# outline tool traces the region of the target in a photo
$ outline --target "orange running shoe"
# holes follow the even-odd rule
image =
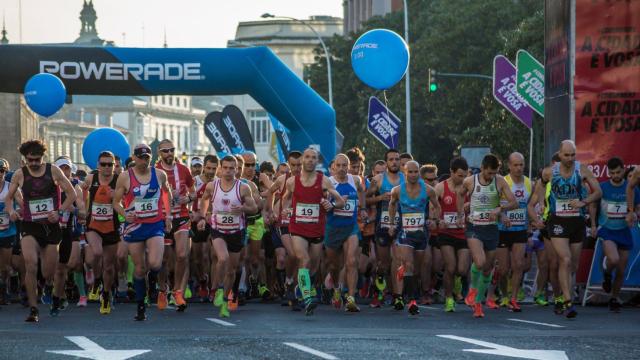
[[[228,298],[228,300],[227,307],[229,311],[236,311],[238,307],[238,301],[236,297],[234,295],[232,291],[230,291]]]
[[[516,298],[512,298],[509,303],[508,306],[509,310],[513,312],[521,312],[521,308],[519,304],[518,303]]]
[[[176,305],[178,311],[184,311],[186,308],[186,302],[184,298],[183,291],[181,290],[177,290],[173,293],[175,300]]]
[[[473,307],[475,304],[475,298],[477,294],[477,289],[471,288],[470,287],[468,294],[465,298],[465,304],[468,306]]]
[[[473,316],[476,318],[483,318],[484,316],[483,308],[481,303],[476,303],[474,306],[474,311]]]
[[[158,292],[157,301],[157,308],[158,310],[162,310],[166,309],[168,304],[167,295],[166,291],[160,291]]]
[[[493,309],[495,310],[499,309],[499,307],[496,303],[494,298],[487,298],[485,304],[489,309]]]

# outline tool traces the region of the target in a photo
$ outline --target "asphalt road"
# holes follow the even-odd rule
[[[420,316],[410,318],[406,312],[396,312],[390,308],[372,309],[362,305],[362,313],[347,314],[322,304],[312,317],[275,304],[248,303],[223,322],[215,322],[207,319],[218,319],[212,304],[191,304],[184,314],[170,310],[160,311],[150,307],[146,322],[134,322],[135,305],[119,303],[108,316],[99,315],[97,303],[82,309],[71,307],[55,318],[50,317],[46,307],[41,305],[41,318],[38,324],[24,323],[28,311],[19,305],[3,306],[0,312],[0,359],[70,359],[80,357],[98,359],[320,359],[505,359],[517,357],[535,359],[640,359],[640,308],[625,308],[621,314],[610,314],[606,308],[578,308],[579,316],[573,321],[553,314],[551,307],[542,308],[531,305],[523,306],[523,313],[512,313],[505,310],[487,310],[485,319],[474,319],[469,308],[458,305],[456,314],[444,313],[441,304],[422,308]],[[67,352],[62,354],[50,351]]]

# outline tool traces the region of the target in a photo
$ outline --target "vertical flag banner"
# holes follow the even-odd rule
[[[245,118],[241,110],[234,105],[226,105],[222,112],[222,121],[224,125],[224,129],[228,134],[227,138],[233,151],[235,147],[234,153],[242,153],[246,151],[251,151],[255,153],[255,149],[254,142]]]
[[[204,125],[204,130],[205,134],[218,153],[231,153],[231,150],[224,135],[221,131],[223,127],[222,122],[222,113],[218,111],[210,112],[205,118]]]
[[[500,104],[510,112],[521,122],[531,130],[533,121],[533,111],[522,97],[516,92],[516,67],[505,57],[501,55],[497,55],[494,59],[493,66],[493,96]]]
[[[388,148],[397,148],[399,144],[399,135],[400,119],[387,108],[380,100],[373,96],[369,99],[368,126],[368,131],[379,141]]]

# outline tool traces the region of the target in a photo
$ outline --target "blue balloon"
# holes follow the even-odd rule
[[[110,151],[115,155],[119,156],[123,161],[131,155],[130,147],[126,138],[120,131],[110,128],[99,128],[92,131],[84,140],[82,148],[82,154],[86,165],[94,169],[98,167],[99,154],[104,151]]]
[[[51,116],[61,109],[65,102],[66,96],[66,90],[62,81],[54,75],[49,73],[40,73],[31,77],[27,82],[25,86],[24,93],[25,99],[29,107],[36,113],[42,116],[47,117]]]
[[[408,69],[409,59],[409,50],[405,41],[395,32],[385,29],[374,29],[363,34],[355,43],[352,49],[351,56],[352,66],[355,73],[361,81],[373,88],[380,90],[384,90],[393,86],[402,79]]]

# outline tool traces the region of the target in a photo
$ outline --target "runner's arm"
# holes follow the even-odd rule
[[[73,204],[76,200],[77,195],[75,189],[69,180],[60,169],[56,166],[51,166],[51,170],[53,179],[60,187],[64,192],[66,196],[65,200],[61,205],[60,209],[64,211],[71,211]]]
[[[508,202],[506,205],[500,205],[498,209],[499,214],[505,211],[517,209],[519,206],[518,202],[505,179],[501,176],[496,176],[496,184],[501,194],[505,197]]]
[[[367,189],[366,196],[366,205],[369,206],[375,205],[380,201],[380,197],[375,195],[377,191],[378,193],[379,187],[379,182],[382,181],[382,175],[377,175],[371,179],[369,189]]]
[[[81,184],[79,184],[75,186],[76,197],[76,201],[75,201],[78,212],[78,218],[83,220],[86,219],[87,214],[86,211],[86,204],[84,200],[83,191],[80,185]]]
[[[440,217],[441,211],[440,205],[438,200],[438,196],[436,191],[432,186],[428,185],[427,186],[427,192],[429,199],[430,202],[433,208],[434,212],[433,216],[429,217],[435,219],[436,223]]]
[[[635,192],[636,193],[635,189],[638,184],[640,184],[640,166],[633,171],[630,179],[627,181],[626,194],[627,210],[627,214],[626,219],[629,227],[632,227],[637,219],[635,197],[636,197]]]
[[[126,212],[122,204],[123,199],[124,195],[128,190],[129,184],[129,176],[119,176],[116,183],[116,186],[113,198],[113,209],[120,215],[124,217],[126,216]]]
[[[18,169],[13,175],[11,182],[9,186],[8,192],[5,198],[5,209],[8,209],[10,217],[15,221],[15,219],[19,218],[19,214],[14,210],[14,202],[16,198],[19,191],[19,188],[23,178],[22,170]],[[24,203],[21,203],[20,206],[24,206]]]
[[[254,214],[258,212],[259,208],[255,201],[254,195],[253,195],[251,187],[246,184],[242,184],[240,189],[242,200],[242,211],[247,214]]]
[[[338,208],[340,209],[344,207],[346,203],[344,199],[335,189],[329,178],[323,175],[323,190],[327,190],[329,194],[333,197],[334,201],[333,207]]]
[[[214,182],[210,182],[206,184],[204,192],[200,200],[199,206],[198,217],[197,221],[204,219],[206,219],[207,211],[209,206],[210,200],[213,194],[214,188]]]
[[[472,181],[472,177],[466,177],[462,185],[456,193],[457,195],[456,204],[459,222],[464,216],[464,206],[465,198],[468,192],[468,186],[471,181]]]
[[[395,222],[397,210],[397,206],[399,201],[399,193],[401,184],[392,189],[389,204],[389,208],[388,208],[390,228],[395,228],[396,225]]]
[[[591,170],[585,165],[581,164],[580,167],[580,171],[583,176],[589,185],[592,191],[582,202],[586,205],[588,205],[597,201],[602,198],[602,191],[600,187],[599,183],[593,174]]]
[[[152,171],[156,171],[157,178],[161,188],[163,189],[166,196],[163,196],[160,200],[164,202],[165,220],[172,220],[170,201],[173,195],[170,187],[167,180],[167,175],[162,169],[152,168]]]

